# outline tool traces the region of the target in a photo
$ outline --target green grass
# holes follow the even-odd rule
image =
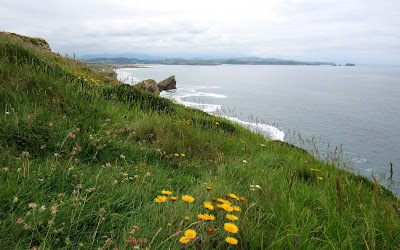
[[[157,96],[142,92],[95,71],[83,63],[32,47],[31,43],[0,34],[0,249],[25,249],[37,246],[43,249],[130,249],[135,238],[141,248],[168,249],[191,248],[216,249],[312,249],[316,248],[337,249],[398,249],[400,245],[400,203],[393,194],[378,184],[316,159],[305,151],[289,144],[270,140],[223,119],[179,105]],[[237,234],[223,230],[227,212],[216,207],[220,202],[211,201],[212,197],[226,199],[242,210],[229,212],[240,218],[234,222],[239,229]],[[155,198],[161,194],[161,190],[170,190],[179,200],[156,203]],[[198,235],[185,244],[179,241],[187,229],[194,229]],[[197,214],[213,214],[216,220],[202,221],[197,219]],[[237,238],[237,245],[229,245],[224,239],[229,236]],[[181,195],[194,196],[195,200],[192,204],[182,200]],[[206,200],[212,202],[215,210],[207,211],[203,204]],[[225,197],[230,194],[245,197],[245,202]],[[211,236],[205,231],[210,228],[215,230]],[[212,186],[208,192],[205,186]]]

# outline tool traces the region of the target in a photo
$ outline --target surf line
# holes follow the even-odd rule
[[[204,103],[190,102],[182,99],[192,97],[197,97],[202,96],[218,98],[226,98],[226,96],[218,94],[212,93],[198,92],[195,90],[199,88],[193,87],[195,88],[186,88],[168,91],[170,93],[169,98],[174,100],[178,103],[188,107],[195,108],[199,109],[205,112],[231,121],[256,132],[260,132],[264,134],[273,140],[277,140],[284,141],[285,133],[277,128],[273,126],[265,124],[249,122],[241,120],[237,117],[225,116],[217,114],[217,111],[222,109],[222,105],[216,104],[206,104]],[[162,95],[168,98],[168,95]]]

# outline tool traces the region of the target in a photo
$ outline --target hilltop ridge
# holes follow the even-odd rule
[[[214,65],[229,64],[252,65],[317,65],[329,65],[336,66],[335,62],[304,62],[292,60],[286,60],[274,58],[245,57],[241,58],[219,59],[194,59],[172,58],[153,59],[145,58],[139,59],[135,58],[119,57],[96,57],[92,58],[84,58],[80,60],[88,63],[103,64],[155,64],[178,65]]]

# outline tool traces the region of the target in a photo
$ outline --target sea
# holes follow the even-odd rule
[[[144,68],[126,68],[116,70],[119,80],[132,85],[149,78],[160,81],[172,75],[176,76],[177,90],[162,91],[161,97],[172,99],[181,104],[198,109],[228,119],[274,140],[286,141],[307,150],[318,158],[337,163],[340,167],[371,179],[375,180],[399,196],[400,190],[400,67],[392,66],[316,66],[288,65],[228,65],[206,66],[178,65],[155,65]]]

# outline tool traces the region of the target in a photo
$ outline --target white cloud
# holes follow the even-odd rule
[[[371,62],[400,64],[400,0],[373,1],[369,0],[337,1],[306,0],[232,1],[215,1],[205,0],[197,2],[189,1],[131,1],[127,0],[97,1],[92,0],[84,1],[71,0],[67,2],[57,0],[27,1],[10,1],[0,0],[0,30],[45,38],[56,51],[81,54],[130,52],[135,53],[156,53],[162,55],[179,55],[197,56],[203,54],[234,54],[270,57],[279,56],[286,59],[309,60],[321,59],[334,61],[354,58],[356,63]]]

